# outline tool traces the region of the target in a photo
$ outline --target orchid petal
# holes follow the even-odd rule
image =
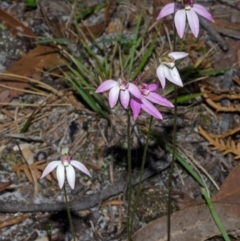
[[[193,5],[192,9],[197,13],[210,21],[214,22],[214,19],[213,19],[211,14],[210,14],[206,8],[201,5],[197,4],[193,4]]]
[[[122,105],[125,109],[128,107],[130,98],[130,94],[129,94],[128,90],[124,90],[120,91],[120,101]]]
[[[186,22],[186,11],[184,10],[178,10],[175,15],[174,20],[177,31],[180,38],[182,38],[184,33]]]
[[[174,13],[175,9],[175,3],[170,3],[166,5],[161,9],[161,10],[157,18],[158,21],[159,19],[171,14]]]
[[[61,151],[61,155],[67,155],[69,151],[69,148],[67,147],[63,147]]]
[[[175,60],[177,60],[185,57],[189,54],[185,52],[172,52],[167,55]]]
[[[119,94],[120,89],[118,85],[114,86],[109,92],[109,104],[112,109],[116,104],[118,100]]]
[[[174,107],[172,103],[168,100],[160,95],[156,93],[150,92],[152,93],[150,93],[146,96],[144,97],[154,103],[164,106],[169,107]]]
[[[197,37],[199,33],[199,19],[197,15],[194,11],[193,9],[189,9],[191,10],[186,10],[188,22],[189,22],[189,25],[194,36]]]
[[[164,71],[164,67],[162,64],[157,68],[157,72],[156,70],[157,74],[157,76],[161,84],[162,88],[164,88],[166,83],[166,81]]]
[[[104,92],[108,90],[113,88],[114,86],[118,85],[118,82],[114,80],[107,80],[105,81],[99,86],[95,92],[98,93]]]
[[[133,97],[130,102],[130,106],[132,110],[133,114],[133,119],[136,120],[140,112],[141,108],[141,102],[137,99]]]
[[[166,78],[167,79],[171,82],[174,82],[174,80],[171,73],[172,71],[172,69],[166,66],[163,66],[164,74]]]
[[[59,164],[56,170],[56,173],[58,182],[60,189],[62,188],[65,180],[65,172],[64,168],[65,169],[63,165],[61,164]]]
[[[155,91],[159,89],[159,84],[148,84],[148,86],[147,84],[148,88],[151,92]]]
[[[57,166],[61,164],[61,161],[53,161],[49,163],[44,170],[40,179],[44,177],[54,170]]]
[[[153,116],[158,119],[162,119],[162,115],[161,114],[153,104],[147,100],[143,98],[142,101],[143,104],[141,106],[143,110]]]
[[[85,165],[80,162],[76,160],[71,160],[71,163],[70,164],[82,172],[91,177],[91,175],[89,171],[88,170]]]
[[[183,85],[181,78],[176,67],[174,67],[174,68],[170,70],[171,78],[168,80],[175,84],[182,87]]]
[[[75,185],[75,172],[74,168],[70,165],[69,164],[66,168],[66,173],[68,182],[71,188],[74,189]],[[72,162],[71,163],[72,165]]]
[[[134,96],[139,99],[141,99],[141,95],[142,97],[140,90],[139,89],[135,84],[129,83],[128,89],[130,93]]]

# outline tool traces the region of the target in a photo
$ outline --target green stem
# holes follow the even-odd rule
[[[131,205],[132,187],[132,171],[131,154],[131,138],[130,125],[130,121],[131,115],[130,117],[130,113],[128,110],[128,115],[127,132],[127,136],[128,154],[128,192],[129,190],[128,199],[128,204],[127,215],[128,213],[127,220],[127,227],[128,241],[131,241],[131,237],[132,231],[130,223],[131,211]]]
[[[67,213],[68,214],[68,218],[70,226],[71,233],[74,241],[76,240],[75,232],[74,229],[72,220],[70,211],[69,204],[67,197],[66,187],[65,186],[65,182],[63,186],[65,200]]]
[[[208,205],[210,211],[215,222],[223,237],[225,241],[230,241],[230,238],[229,238],[227,233],[217,214],[213,204],[210,198],[208,193],[205,188],[201,188],[202,193]]]
[[[177,116],[177,87],[175,84],[174,89],[174,111],[173,130],[173,143],[172,160],[169,173],[168,188],[168,203],[167,222],[167,241],[171,241],[171,210],[172,192],[172,184],[174,168],[175,163],[176,149],[176,134]],[[176,51],[176,29],[174,26],[173,48],[173,51]]]
[[[176,149],[176,133],[177,115],[177,86],[174,86],[174,108],[174,112],[173,131],[173,140],[172,155],[172,159],[169,173],[168,188],[168,213],[167,218],[168,216],[167,223],[167,241],[170,241],[171,239],[171,210],[172,192],[172,184],[174,168],[175,163]]]
[[[149,124],[149,126],[147,134],[146,142],[144,148],[144,150],[142,160],[140,174],[140,176],[137,188],[136,198],[134,203],[132,215],[131,220],[131,229],[132,231],[132,227],[134,218],[134,214],[135,214],[139,199],[140,195],[142,179],[145,165],[147,152],[149,140],[151,127],[152,125],[153,117],[151,116]]]

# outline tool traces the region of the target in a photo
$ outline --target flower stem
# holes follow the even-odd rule
[[[169,173],[168,186],[168,203],[167,222],[167,241],[170,241],[171,239],[171,211],[172,193],[172,184],[174,168],[175,163],[176,147],[176,131],[177,113],[177,88],[178,87],[174,86],[174,97],[175,101],[174,106],[174,112],[173,131],[173,144],[172,155],[172,159]]]
[[[174,85],[174,111],[173,130],[173,144],[172,159],[169,173],[168,186],[168,203],[167,222],[167,241],[171,241],[171,211],[172,193],[172,184],[174,168],[175,163],[176,147],[176,137],[177,113],[177,87],[178,86]],[[173,51],[176,51],[176,28],[174,28],[173,45]],[[176,0],[175,0],[175,4],[176,4]]]
[[[134,203],[133,210],[131,218],[131,229],[132,231],[132,227],[134,218],[134,214],[135,214],[139,199],[140,195],[142,179],[144,170],[144,168],[146,160],[148,145],[150,134],[150,133],[151,128],[153,119],[152,115],[149,122],[149,126],[147,134],[146,143],[145,143],[143,155],[142,160],[140,174],[139,182],[138,183],[136,197]]]
[[[130,113],[128,110],[128,115],[127,132],[127,136],[128,154],[128,192],[129,190],[128,197],[128,201],[127,218],[127,229],[128,241],[131,241],[131,236],[132,232],[131,225],[131,205],[132,187],[132,171],[131,154],[131,140],[130,125],[130,121],[131,115],[130,117]]]
[[[70,211],[69,204],[67,196],[66,188],[65,183],[64,183],[63,187],[65,200],[66,208],[68,216],[68,218],[70,226],[71,233],[74,241],[76,240],[75,232],[74,229],[71,215]]]

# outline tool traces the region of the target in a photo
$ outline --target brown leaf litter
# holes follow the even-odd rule
[[[204,201],[197,201],[193,202],[191,199],[191,206],[176,212],[171,215],[171,241],[187,241],[191,236],[191,241],[203,241],[219,234],[219,230],[216,225],[207,206]],[[236,168],[231,172],[222,185],[220,189],[212,198],[216,211],[227,232],[234,231],[240,227],[240,189],[239,185],[240,179],[240,164],[238,164]],[[167,215],[151,222],[136,232],[133,236],[133,241],[165,241],[167,236]]]
[[[50,46],[41,46],[39,45],[25,55],[19,60],[12,65],[7,71],[7,73],[24,77],[34,77],[40,80],[41,71],[45,69],[49,69],[65,63],[65,61],[62,57],[58,50],[54,47]],[[1,81],[0,92],[0,102],[9,102],[13,98],[23,94],[24,92],[24,88],[29,87],[28,83],[24,81],[18,81],[10,75],[7,77],[1,74],[0,77]],[[11,15],[4,11],[0,9],[0,21],[4,22],[9,31],[14,35],[23,36],[36,39],[37,35],[24,25],[18,20]]]
[[[22,142],[34,141],[36,147],[35,151],[45,151],[49,160],[55,160],[57,149],[66,144],[70,145],[71,154],[79,156],[96,171],[101,168],[101,172],[105,171],[104,168],[104,163],[102,155],[102,149],[111,138],[115,135],[115,141],[118,143],[123,136],[120,126],[122,126],[125,120],[121,123],[120,119],[125,117],[116,118],[119,123],[118,128],[109,130],[109,129],[100,124],[100,120],[90,111],[85,108],[76,98],[71,90],[55,89],[50,85],[33,81],[27,83],[31,90],[42,94],[41,96],[37,95],[34,97],[26,91],[23,92],[30,97],[30,101],[26,102],[24,98],[20,103],[5,103],[6,108],[1,111],[5,118],[0,127],[3,134],[9,134],[3,139],[4,144],[10,144],[13,138],[17,138],[20,131],[32,114],[31,126],[28,131],[24,134]],[[37,160],[30,164],[24,163],[19,163],[13,167],[19,177],[23,171],[29,181],[33,181],[30,169],[32,170],[37,179],[38,179],[46,165],[45,159]],[[113,190],[114,187],[119,188],[121,193],[124,186],[123,183],[117,183],[104,193],[100,192],[95,195],[93,199],[88,199],[88,196],[72,202],[76,209],[81,208],[81,201],[85,201],[85,205],[98,205],[104,198],[103,194],[112,194],[116,195],[116,190]],[[111,210],[110,205],[124,207],[121,197],[114,200],[109,200],[107,195],[107,201],[102,203],[102,207],[105,207]],[[72,121],[76,121],[79,126],[71,142],[68,137],[68,129]],[[37,66],[42,71],[45,67],[41,66],[41,61],[39,57],[39,67],[37,62],[31,70],[27,70],[30,72],[30,77],[34,75],[41,76],[36,69]],[[124,228],[124,224],[125,217],[123,212],[118,219],[119,225],[114,227],[120,232]],[[109,18],[111,13],[105,12],[107,15],[106,21],[101,22],[101,26],[105,27],[109,20],[109,25],[114,21]],[[160,230],[152,230],[151,234],[151,238],[143,240],[147,240],[152,241],[154,236]],[[201,208],[191,211],[196,217]],[[186,216],[182,215],[182,220],[176,218],[180,222],[187,220],[187,212]],[[93,30],[103,31],[96,23]],[[56,204],[50,205],[48,203],[43,207],[48,208],[53,206],[56,207]],[[96,230],[97,237],[102,237],[101,231]],[[208,218],[208,209],[204,207],[203,210]],[[112,217],[110,218],[111,222],[116,222],[111,212]],[[159,6],[159,1],[154,0],[155,5]],[[91,223],[91,227],[95,230],[96,225]],[[60,209],[65,207],[64,203],[60,204]],[[186,222],[185,227],[192,227]],[[21,205],[15,208],[20,211]],[[198,226],[203,227],[204,221]],[[99,188],[99,184],[90,184],[95,185]],[[30,208],[26,204],[25,209]],[[179,230],[180,234],[185,231]],[[95,32],[91,34],[95,37]],[[153,11],[157,12],[156,7]],[[41,207],[37,210],[43,210]],[[92,29],[88,27],[88,31]],[[104,138],[106,134],[107,138]],[[190,221],[194,220],[190,218]]]
[[[22,179],[21,176],[21,172],[23,172],[26,176],[29,182],[33,184],[33,179],[29,169],[30,168],[33,170],[34,174],[35,177],[39,180],[41,176],[41,174],[47,165],[47,164],[46,160],[39,160],[28,166],[28,165],[20,163],[16,164],[13,168],[13,171],[16,172],[17,175],[20,181]],[[48,175],[46,176],[47,180],[52,181],[52,179],[51,175]]]
[[[0,229],[5,228],[3,227],[11,226],[15,224],[19,223],[26,219],[31,215],[27,214],[23,214],[19,213],[15,216],[17,217],[9,218],[5,220],[0,223]]]
[[[200,126],[198,128],[200,134],[208,141],[210,146],[214,146],[210,149],[223,152],[223,155],[228,155],[226,154],[231,153],[235,155],[234,160],[240,159],[240,142],[238,142],[236,143],[230,136],[239,132],[240,130],[240,128],[238,127],[237,127],[232,130],[230,130],[219,135],[217,135],[211,134],[207,132]]]
[[[33,32],[20,21],[12,16],[12,15],[8,13],[2,9],[0,9],[0,21],[4,23],[8,29],[15,37],[18,36],[23,36],[31,38],[35,38],[37,37],[35,33]]]
[[[227,90],[229,89],[224,90],[202,85],[200,89],[206,102],[217,112],[240,112],[240,94],[239,90]],[[235,154],[234,160],[240,159],[240,143],[238,140],[234,140],[234,136],[240,131],[240,127],[236,127],[218,135],[211,134],[206,131],[200,126],[198,128],[199,132],[209,143],[209,145],[214,146],[210,149],[223,152],[223,156],[229,153]],[[232,102],[227,106],[222,106],[221,102],[223,99],[227,99]],[[234,78],[235,84],[239,84],[238,79]]]

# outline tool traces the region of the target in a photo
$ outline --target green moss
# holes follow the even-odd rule
[[[203,112],[201,113],[199,113],[199,117],[198,124],[202,126],[207,127],[207,128],[212,126],[212,122],[210,117],[209,114],[210,113]]]
[[[18,155],[10,153],[7,153],[3,154],[2,158],[3,162],[8,164],[9,168],[13,168],[17,163],[22,162],[22,158]]]

